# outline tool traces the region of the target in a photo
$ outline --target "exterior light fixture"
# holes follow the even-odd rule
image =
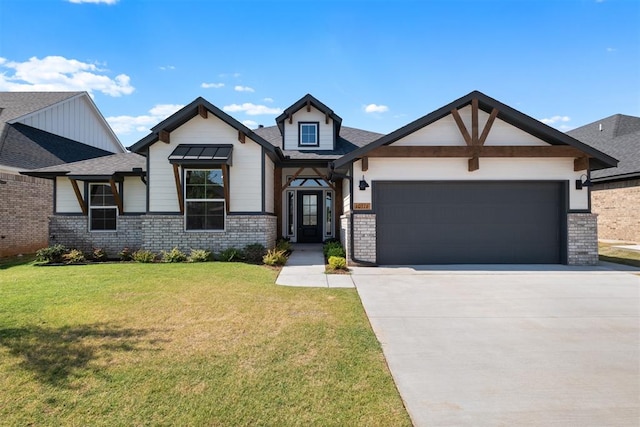
[[[580,179],[576,180],[575,184],[577,190],[581,190],[584,187],[591,187],[594,185],[593,184],[585,173],[580,176]]]
[[[359,189],[362,191],[367,190],[365,189],[369,187],[369,185],[366,181],[364,176],[363,174],[362,178],[359,183]]]

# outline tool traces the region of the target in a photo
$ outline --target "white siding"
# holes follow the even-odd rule
[[[160,141],[151,145],[149,149],[149,169],[148,173],[149,191],[149,211],[154,212],[179,212],[178,202],[172,165],[168,162],[168,157],[179,144],[234,144],[229,180],[230,212],[262,212],[261,146],[247,137],[245,145],[238,141],[238,131],[210,113],[207,119],[197,116],[174,131],[170,135],[170,145]]]
[[[293,114],[292,124],[289,124],[289,119],[285,119],[284,124],[285,133],[284,146],[284,150],[332,150],[334,146],[333,121],[330,117],[328,125],[325,122],[325,114],[316,109],[312,105],[310,113],[306,111],[306,107],[304,107]],[[298,146],[298,140],[299,122],[318,122],[319,136],[319,146]]]
[[[17,122],[61,136],[114,153],[124,151],[108,127],[96,111],[88,97],[85,95],[65,100],[48,108],[27,116]]]
[[[464,158],[369,158],[369,169],[365,172],[361,172],[361,161],[354,162],[354,176],[358,177],[364,175],[370,186],[365,191],[361,191],[355,186],[353,195],[355,203],[372,203],[372,182],[379,180],[393,181],[410,180],[425,180],[454,181],[458,180],[481,181],[554,180],[552,181],[569,180],[569,209],[588,209],[588,190],[575,190],[575,180],[579,178],[584,171],[573,172],[573,158],[480,158],[480,169],[473,172],[468,172],[468,159]]]
[[[270,213],[274,213],[274,171],[275,167],[273,161],[269,157],[265,155],[265,210]]]
[[[466,145],[462,135],[455,122],[451,114],[393,143],[393,145],[408,146],[455,146]],[[543,146],[548,144],[541,140],[501,120],[496,118],[492,126],[486,141],[484,145],[491,146],[502,146],[506,145],[517,146]],[[467,130],[471,135],[471,106],[467,106],[459,111]],[[481,135],[489,115],[480,109],[478,116],[479,128],[478,134]]]
[[[55,204],[56,213],[82,213],[82,210],[79,204],[71,183],[69,179],[65,177],[57,177],[55,180],[55,188],[56,206]],[[84,183],[78,180],[78,186],[84,198]]]
[[[351,196],[350,191],[349,180],[347,179],[343,179],[342,187],[343,201],[343,213],[345,214],[350,212],[350,208]]]
[[[125,177],[122,188],[123,206],[125,213],[142,213],[146,212],[146,186],[139,177]]]

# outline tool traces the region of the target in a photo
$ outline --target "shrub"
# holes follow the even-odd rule
[[[346,254],[344,248],[341,246],[333,246],[335,247],[330,247],[326,252],[326,256],[327,258],[334,257],[340,257],[344,258]]]
[[[149,263],[153,262],[156,258],[156,254],[148,250],[144,250],[142,249],[137,251],[132,254],[132,259],[137,262],[142,263]]]
[[[210,260],[211,258],[211,253],[210,251],[199,249],[201,250],[196,250],[192,249],[190,254],[189,259],[192,262],[205,262]]]
[[[66,264],[75,264],[80,263],[85,261],[85,259],[84,255],[81,251],[76,249],[72,249],[67,253],[62,256]]]
[[[236,248],[231,247],[224,250],[220,252],[219,256],[219,260],[222,261],[228,262],[237,261],[242,261],[243,257],[243,255],[242,251]]]
[[[261,244],[256,243],[245,246],[243,251],[246,262],[254,264],[261,264],[263,257],[267,252],[266,248]]]
[[[263,263],[270,266],[283,265],[286,263],[287,259],[285,251],[276,249],[275,248],[270,250],[264,255],[262,259]]]
[[[162,262],[174,263],[183,262],[187,261],[187,255],[176,247],[175,247],[170,251],[161,251],[162,257]]]
[[[66,247],[60,244],[55,245],[40,249],[36,253],[36,260],[40,262],[53,263],[63,263],[63,255],[68,251]]]
[[[345,251],[344,250],[340,242],[335,240],[328,240],[324,243],[323,248],[323,253],[326,258],[330,257],[329,256],[328,254],[330,250],[337,248],[342,249],[343,253]]]
[[[128,247],[124,247],[123,250],[118,253],[118,255],[121,261],[129,261],[133,260],[133,253]]]
[[[343,257],[331,256],[328,260],[329,266],[331,269],[336,270],[346,270],[347,268],[346,263],[346,259]]]
[[[275,249],[281,251],[288,253],[292,251],[291,244],[289,238],[281,238],[276,241]]]
[[[107,252],[100,248],[93,248],[92,254],[91,255],[91,259],[95,261],[96,262],[102,262],[107,261],[108,257],[107,256]]]

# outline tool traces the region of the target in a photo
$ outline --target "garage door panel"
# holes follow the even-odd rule
[[[377,224],[377,255],[379,264],[494,263],[559,263],[564,249],[561,234],[565,222],[563,184],[557,182],[374,182],[374,202]]]

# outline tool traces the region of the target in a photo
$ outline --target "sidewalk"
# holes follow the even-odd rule
[[[293,251],[286,264],[282,269],[276,281],[276,285],[306,287],[341,288],[353,288],[354,284],[350,274],[325,274],[325,267],[321,244],[292,244]]]

